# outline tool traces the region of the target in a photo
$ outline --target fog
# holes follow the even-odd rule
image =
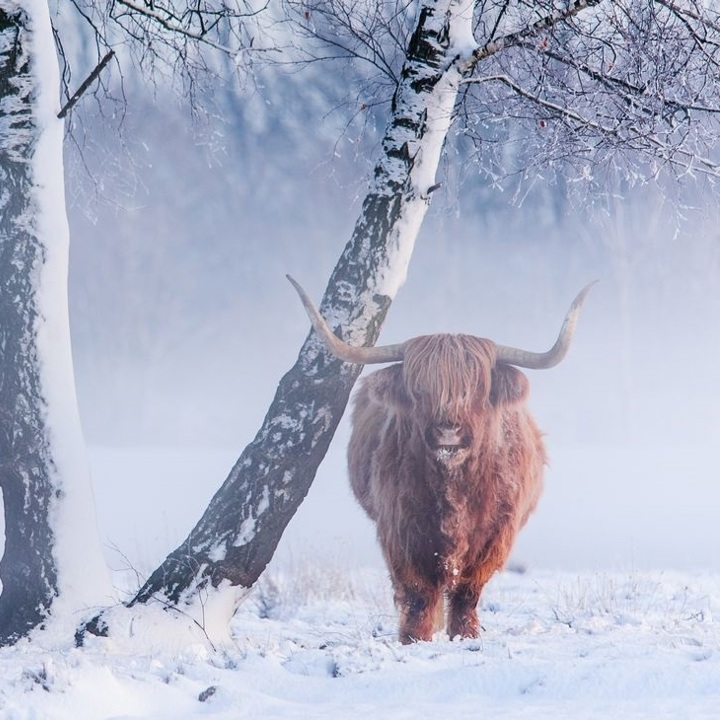
[[[103,123],[87,121],[84,154],[68,149],[71,233],[71,310],[81,416],[90,448],[103,536],[139,567],[150,566],[183,539],[261,422],[281,375],[292,365],[310,325],[284,273],[292,273],[317,300],[354,224],[374,150],[372,132],[359,144],[333,126],[306,137],[268,126],[259,135],[232,123],[195,130],[183,112],[164,110],[144,99],[129,107],[124,129],[128,151],[125,161]],[[421,333],[462,331],[538,351],[550,347],[574,294],[591,280],[599,280],[586,301],[570,353],[561,365],[549,371],[530,371],[532,409],[545,433],[550,455],[544,498],[517,545],[514,562],[550,569],[637,568],[720,569],[720,486],[716,459],[720,434],[720,384],[718,373],[720,302],[720,246],[717,199],[691,180],[630,188],[615,183],[588,194],[536,181],[520,203],[512,189],[484,188],[481,178],[458,190],[448,172],[419,238],[407,280],[389,314],[380,342],[396,342]],[[302,562],[309,554],[357,564],[380,562],[373,531],[348,492],[344,455],[349,429],[345,418],[308,497],[288,529],[278,551],[278,562]]]

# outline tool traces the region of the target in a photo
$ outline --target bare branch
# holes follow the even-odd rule
[[[359,61],[375,74],[369,78],[368,87],[394,88],[397,84],[416,9],[413,0],[385,0],[358,3],[351,0],[285,0],[286,20],[298,42],[294,43],[284,62],[308,64],[323,60],[338,60]]]
[[[114,51],[110,50],[103,58],[77,90],[63,107],[56,117],[63,119],[97,78],[106,66],[115,55]]]
[[[172,2],[166,5],[152,1],[138,2],[131,0],[113,0],[109,15],[119,22],[130,19],[145,18],[172,35],[200,43],[230,56],[234,56],[247,49],[241,45],[222,44],[213,38],[223,35],[221,25],[231,29],[232,25],[256,17],[267,8],[267,4],[259,9],[242,11],[232,9],[223,2],[216,10],[206,5],[201,9],[191,9],[185,4],[181,4],[179,9],[175,8]],[[120,6],[126,10],[120,11],[114,10],[114,6]],[[237,38],[237,31],[229,35]]]

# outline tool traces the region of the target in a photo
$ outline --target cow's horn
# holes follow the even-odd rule
[[[566,315],[557,340],[551,349],[543,353],[537,353],[505,346],[497,345],[496,361],[531,369],[547,369],[559,364],[564,358],[570,346],[581,307],[589,291],[597,281],[593,281],[580,291],[571,305]]]
[[[316,332],[328,348],[335,356],[344,361],[359,364],[375,364],[402,361],[405,349],[404,344],[399,344],[375,347],[361,347],[349,345],[335,335],[303,289],[291,276],[287,275],[288,279],[297,291],[314,328]]]

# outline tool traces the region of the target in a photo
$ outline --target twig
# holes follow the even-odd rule
[[[668,0],[653,0],[658,4],[665,7],[677,16],[685,16],[697,21],[714,30],[720,33],[720,24],[714,22],[708,17],[704,17],[697,12],[694,12],[687,8],[678,7],[675,3]]]
[[[110,50],[103,58],[63,107],[56,117],[63,119],[79,100],[93,82],[94,82],[105,67],[115,55],[114,51]]]

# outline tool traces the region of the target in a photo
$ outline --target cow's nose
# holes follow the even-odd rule
[[[463,435],[461,426],[448,422],[444,422],[436,424],[432,429],[432,438],[433,444],[437,447],[453,447],[463,445]]]

